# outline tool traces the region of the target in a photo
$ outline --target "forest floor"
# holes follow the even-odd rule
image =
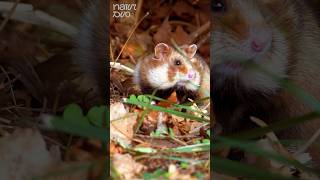
[[[31,8],[45,13],[64,22],[62,31],[58,32],[56,27],[47,25],[42,22],[36,25],[29,23],[27,19],[13,20],[2,19],[0,30],[0,133],[1,167],[8,167],[7,172],[1,176],[11,179],[15,177],[31,176],[43,179],[54,176],[60,179],[96,179],[106,173],[105,167],[106,147],[100,140],[101,134],[96,132],[100,130],[95,121],[85,122],[79,119],[75,126],[65,130],[64,123],[61,128],[64,132],[53,130],[44,125],[42,121],[48,117],[55,116],[64,120],[70,114],[81,118],[86,114],[101,108],[95,86],[88,76],[82,73],[79,68],[72,63],[71,51],[74,47],[74,42],[71,37],[80,24],[82,13],[87,6],[87,1],[83,0],[26,0],[18,3],[27,3],[22,6],[18,5],[14,12],[22,12]],[[160,103],[150,109],[143,106],[141,98],[146,98],[132,82],[132,73],[122,69],[112,68],[110,72],[110,117],[113,121],[110,125],[110,140],[111,173],[114,179],[131,179],[135,178],[154,179],[160,178],[177,179],[209,179],[210,161],[209,157],[210,137],[209,129],[210,123],[208,119],[202,122],[189,118],[187,113],[181,117],[173,114],[178,112],[173,104],[177,102],[174,94],[168,99],[169,103]],[[178,45],[195,43],[199,46],[198,53],[209,63],[210,52],[209,39],[210,16],[208,2],[182,1],[165,3],[145,1],[142,5],[138,3],[137,10],[132,17],[119,20],[110,18],[110,61],[116,62],[132,69],[141,57],[152,52],[155,45],[160,42],[171,43],[171,38],[175,40]],[[77,124],[83,125],[90,124],[90,128],[97,131],[92,134],[80,132]],[[8,17],[14,1],[8,9],[0,9],[0,17]],[[16,173],[13,169],[19,168],[26,169]],[[13,161],[16,157],[21,157],[21,161]],[[154,107],[163,107],[155,111]],[[81,137],[82,133],[90,137]],[[125,104],[124,97],[129,100]],[[162,109],[169,109],[165,113]],[[78,132],[74,134],[69,132]]]

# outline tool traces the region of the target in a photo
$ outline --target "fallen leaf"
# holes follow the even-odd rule
[[[173,104],[178,103],[177,96],[176,97],[176,93],[175,91],[166,99],[170,102],[161,101],[157,103],[158,106],[165,107],[171,107],[172,105]]]
[[[78,163],[70,163],[62,162],[58,156],[47,150],[45,142],[39,131],[35,130],[27,129],[18,129],[8,136],[0,138],[0,169],[1,179],[9,179],[20,180],[29,179],[37,177],[41,177],[51,172],[55,172],[61,170],[67,170],[63,168],[72,167]],[[87,170],[72,171],[68,170],[67,173],[54,177],[50,178],[50,180],[83,180],[87,178]]]
[[[187,15],[189,16],[187,17],[193,16],[195,13],[195,9],[191,6],[185,1],[179,1],[174,5],[173,10],[179,17],[183,17]]]
[[[138,163],[134,160],[130,154],[114,154],[112,157],[112,163],[114,167],[122,178],[124,180],[129,180],[138,179],[137,177],[139,174],[144,168],[144,167],[142,164]]]
[[[51,158],[50,152],[46,148],[45,142],[39,132],[28,129],[29,130],[17,130],[11,135],[0,139],[0,170],[1,178],[6,179],[26,179],[34,177],[43,173],[47,168],[51,166],[59,160]]]
[[[177,179],[182,180],[197,180],[197,178],[196,177],[192,177],[192,176],[188,174],[184,174],[180,173],[176,166],[177,165],[171,164],[170,163],[168,171],[170,175],[169,178],[169,180],[179,180]]]
[[[131,141],[133,137],[134,133],[134,125],[136,124],[137,116],[135,113],[129,113],[127,109],[126,111],[124,104],[123,106],[123,103],[118,102],[118,103],[111,104],[110,109],[110,139],[116,142],[117,142],[124,147],[128,147],[131,146]]]
[[[171,33],[172,29],[167,17],[163,22],[159,28],[158,29],[157,33],[155,35],[154,33],[153,39],[156,45],[157,44],[162,42],[164,43],[171,44],[170,37],[171,37]]]

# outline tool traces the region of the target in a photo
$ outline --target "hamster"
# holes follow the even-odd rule
[[[155,52],[140,61],[135,68],[134,77],[134,81],[141,89],[143,93],[152,94],[155,89],[159,89],[155,95],[164,98],[170,96],[173,91],[176,90],[178,100],[181,102],[187,102],[187,98],[208,97],[210,88],[210,75],[209,68],[202,58],[196,54],[197,49],[197,45],[183,46],[182,48],[190,60],[191,64],[180,55],[177,51],[162,42],[161,44],[156,45]],[[83,19],[82,25],[78,34],[75,39],[76,48],[73,53],[74,54],[73,58],[75,63],[81,66],[84,71],[92,77],[100,92],[101,96],[106,97],[107,87],[108,63],[107,59],[108,39],[108,32],[107,3],[103,0],[98,0],[91,4],[91,5]],[[174,63],[182,63],[180,64],[174,65]]]
[[[153,53],[140,60],[135,67],[134,76],[134,81],[140,88],[143,94],[151,94],[155,93],[155,96],[166,98],[170,96],[174,90],[177,94],[177,98],[180,103],[188,102],[188,98],[194,99],[209,97],[210,91],[210,71],[208,66],[202,58],[196,54],[197,48],[196,44],[181,46],[181,50],[186,54],[184,56],[172,47],[164,43],[160,43],[155,46]]]
[[[286,80],[301,88],[307,93],[320,100],[320,30],[314,15],[304,1],[298,0],[216,0],[212,2],[213,22],[211,45],[212,54],[211,59],[212,85],[211,96],[213,100],[213,111],[216,117],[216,121],[221,125],[225,134],[233,133],[251,128],[255,125],[250,121],[250,116],[257,117],[270,124],[277,120],[285,120],[315,111],[295,95],[291,93],[280,83],[265,72],[271,73],[281,79]],[[278,137],[286,139],[309,139],[320,127],[320,118],[277,132]],[[259,66],[255,69],[250,63]]]

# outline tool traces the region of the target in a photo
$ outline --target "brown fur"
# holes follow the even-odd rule
[[[302,89],[307,93],[320,100],[320,29],[310,9],[300,0],[263,0],[257,5],[263,10],[271,16],[271,20],[286,36],[286,41],[289,45],[288,65],[287,70],[288,80]],[[253,124],[249,120],[249,116],[255,116],[269,123],[271,123],[277,120],[287,119],[301,116],[314,110],[305,103],[295,95],[289,92],[284,88],[280,88],[273,94],[267,94],[244,87],[237,79],[225,79],[224,85],[220,87],[215,87],[215,85],[220,79],[219,74],[215,74],[213,69],[214,86],[213,95],[214,110],[217,117],[217,121],[223,125],[225,132],[229,133],[246,129],[253,127]],[[226,33],[231,33],[236,34],[239,39],[243,38],[246,33],[246,26],[247,20],[242,16],[240,11],[229,6],[229,8],[225,14],[218,15],[214,15],[214,20],[217,19],[217,23],[212,31],[224,29]],[[296,127],[284,130],[278,133],[280,138],[309,139],[320,127],[320,119],[316,119],[306,123],[298,125]],[[320,164],[320,157],[314,153],[314,159]],[[227,1],[231,5],[234,0]],[[320,143],[320,137],[317,142]]]
[[[147,77],[150,70],[164,64],[168,64],[168,71],[167,75],[168,77],[168,81],[172,82],[177,73],[182,74],[185,76],[188,72],[187,63],[191,65],[194,70],[200,73],[201,82],[200,87],[201,85],[199,92],[193,92],[184,88],[178,88],[175,86],[159,91],[156,95],[163,98],[167,98],[175,90],[177,90],[177,94],[179,102],[185,102],[187,99],[187,97],[193,99],[197,97],[203,98],[205,94],[202,89],[202,83],[208,92],[210,88],[209,84],[210,78],[210,71],[208,67],[202,58],[197,55],[191,58],[196,59],[193,61],[187,60],[178,52],[174,48],[170,47],[167,49],[162,47],[158,48],[156,45],[155,52],[139,61],[140,67],[138,71],[140,77],[140,81],[136,83],[141,87],[142,93],[149,94],[153,93],[157,88],[152,86],[149,82]],[[194,51],[195,50],[188,49],[187,46],[181,46],[181,48],[187,56],[193,56]],[[177,59],[181,60],[181,66],[175,66],[173,62]],[[205,76],[208,82],[204,82],[203,76]],[[207,97],[209,96],[209,93],[206,93]]]
[[[75,43],[76,47],[74,51],[74,63],[81,66],[81,67],[85,73],[89,74],[93,81],[97,84],[100,95],[104,97],[103,100],[109,94],[106,94],[109,87],[107,75],[108,75],[107,64],[110,62],[107,60],[108,54],[108,31],[107,2],[104,0],[98,0],[93,3],[90,6],[82,21],[82,25],[78,34],[75,38]]]

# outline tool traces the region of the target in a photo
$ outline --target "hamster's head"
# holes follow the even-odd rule
[[[280,78],[287,78],[287,68],[289,63],[288,58],[290,54],[290,34],[296,26],[296,13],[294,8],[285,0],[214,0],[212,4],[213,18],[213,32],[211,37],[212,51],[211,62],[213,66],[213,72],[215,75],[217,86],[222,85],[227,80],[235,80],[247,89],[252,89],[268,93],[273,92],[279,88],[280,84],[269,75],[272,74]],[[253,63],[257,66],[252,66]]]
[[[180,88],[184,88],[188,90],[195,91],[199,88],[200,84],[201,77],[199,70],[201,63],[196,55],[197,47],[195,44],[186,46],[182,46],[179,48],[183,51],[179,52],[165,43],[158,43],[154,49],[154,56],[151,60],[155,66],[149,70],[148,77],[149,83],[154,87],[161,89],[166,89],[174,87]]]

